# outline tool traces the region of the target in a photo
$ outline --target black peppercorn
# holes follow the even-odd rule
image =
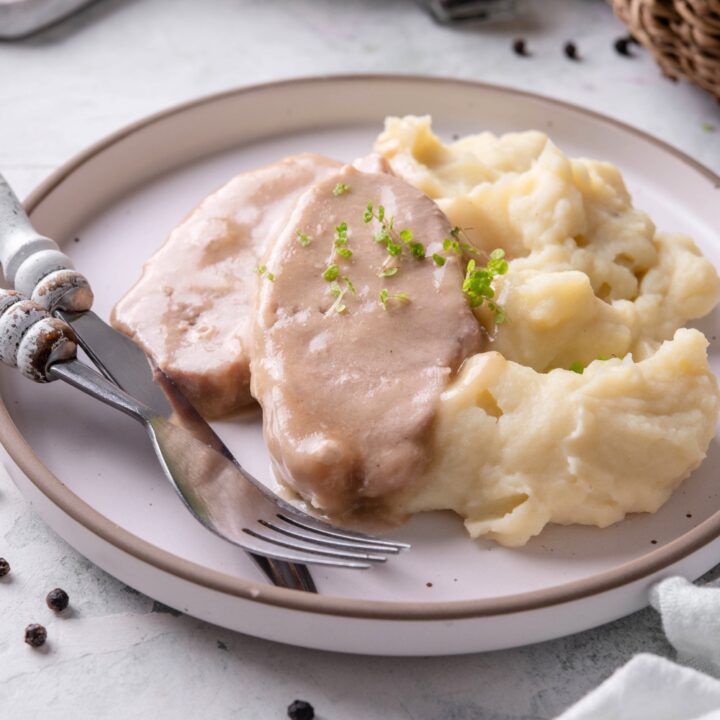
[[[0,558],[0,577],[6,576],[10,571],[10,565],[5,558]]]
[[[47,631],[45,627],[39,624],[31,624],[26,627],[25,632],[25,642],[33,647],[39,647],[45,644],[47,637]]]
[[[65,591],[59,588],[55,588],[49,592],[46,598],[46,602],[49,608],[57,612],[61,612],[67,608],[69,603],[69,596]]]
[[[314,720],[315,714],[313,706],[308,702],[301,700],[295,700],[288,708],[287,712],[288,716],[291,720]]]
[[[630,50],[631,41],[629,37],[622,37],[617,39],[614,43],[614,48],[618,54],[627,57],[636,57]]]
[[[526,42],[524,38],[518,38],[513,41],[512,49],[516,55],[524,57],[528,57],[531,55],[527,49]]]
[[[566,57],[571,60],[578,61],[581,59],[578,53],[577,46],[572,41],[568,41],[570,42],[565,43],[563,50]]]

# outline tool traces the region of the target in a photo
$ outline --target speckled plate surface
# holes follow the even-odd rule
[[[293,644],[349,652],[410,655],[474,652],[540,641],[604,623],[646,605],[648,588],[655,579],[675,572],[696,578],[720,559],[720,499],[717,480],[720,453],[714,440],[706,462],[656,515],[636,515],[611,528],[550,527],[521,550],[468,540],[458,519],[446,512],[418,516],[395,534],[413,543],[413,551],[369,572],[313,569],[321,594],[317,596],[269,587],[246,556],[206,531],[188,515],[163,478],[140,425],[58,383],[40,388],[5,368],[0,374],[0,438],[19,467],[10,469],[19,487],[50,525],[83,554],[125,582],[174,607],[229,628]],[[298,151],[315,151],[345,160],[366,153],[387,114],[433,114],[435,126],[445,137],[488,129],[498,132],[534,128],[546,131],[567,153],[611,160],[620,166],[635,200],[664,230],[689,232],[715,264],[720,263],[717,212],[719,178],[671,148],[614,121],[559,102],[502,88],[438,78],[354,76],[300,80],[241,89],[175,108],[120,131],[68,163],[32,194],[27,203],[35,226],[58,241],[94,285],[97,312],[103,317],[137,277],[142,263],[197,201],[238,172]],[[268,479],[268,462],[257,413],[243,419],[216,423],[217,430],[251,472]],[[716,344],[718,313],[701,323],[711,342],[711,361],[717,373],[720,365]]]

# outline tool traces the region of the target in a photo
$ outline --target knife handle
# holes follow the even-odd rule
[[[24,376],[36,382],[45,383],[54,379],[48,374],[48,370],[53,363],[75,358],[77,349],[77,338],[71,327],[62,320],[51,316],[48,310],[17,291],[0,289],[0,361],[7,365],[18,368]]]
[[[78,312],[89,310],[92,305],[93,295],[88,282],[82,274],[74,270],[71,259],[61,251],[55,241],[38,233],[33,227],[22,205],[4,177],[0,173],[0,262],[7,282],[48,310],[61,309]]]

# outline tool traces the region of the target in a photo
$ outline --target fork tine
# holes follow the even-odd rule
[[[283,512],[277,514],[277,517],[294,526],[315,532],[319,534],[338,539],[350,541],[359,540],[366,544],[371,544],[375,546],[377,550],[392,551],[388,548],[393,548],[397,551],[411,548],[410,544],[397,541],[390,541],[376,538],[367,534],[351,531],[340,531],[329,525],[320,521],[315,522],[311,522],[312,518],[304,515],[302,520],[291,516]]]
[[[259,523],[270,529],[287,536],[299,540],[312,543],[317,545],[357,551],[362,552],[383,552],[393,554],[401,552],[397,548],[362,542],[354,540],[350,541],[330,538],[322,534],[317,534],[317,530],[313,528],[304,532],[300,529],[292,529],[297,526],[286,527],[280,524],[261,519],[260,518]]]
[[[293,563],[317,565],[349,569],[368,569],[372,566],[367,562],[348,560],[283,549],[258,537],[258,540],[249,539],[237,544],[245,550],[271,559]]]
[[[388,559],[384,556],[367,553],[359,553],[348,551],[341,551],[322,547],[308,543],[296,541],[290,541],[283,538],[272,535],[265,535],[249,528],[243,528],[243,532],[251,536],[269,543],[297,551],[314,554],[345,560],[352,560],[383,563]]]

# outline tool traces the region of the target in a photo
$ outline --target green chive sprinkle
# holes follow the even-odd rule
[[[336,280],[339,275],[339,267],[335,264],[330,264],[322,274],[323,279],[329,282]]]

